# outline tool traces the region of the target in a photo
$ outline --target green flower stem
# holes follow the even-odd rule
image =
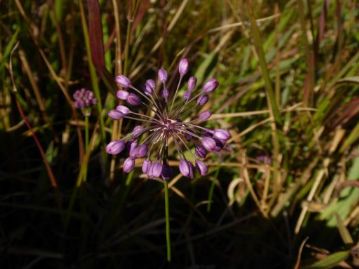
[[[89,151],[89,115],[85,114],[85,152],[86,156],[89,156],[90,152]],[[88,166],[86,161],[84,164],[84,170],[83,181],[86,182],[87,180],[87,168]],[[88,162],[88,157],[87,160]]]
[[[169,209],[169,198],[168,189],[168,185],[167,181],[164,181],[164,185],[165,203],[165,210],[166,228],[166,238],[167,256],[167,261],[170,262],[171,260],[171,245],[170,232],[170,228]]]

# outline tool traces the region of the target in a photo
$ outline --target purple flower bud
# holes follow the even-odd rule
[[[162,177],[165,181],[166,180],[170,179],[173,175],[173,169],[166,163],[164,163],[162,167]]]
[[[122,119],[124,115],[124,114],[117,110],[112,110],[108,112],[108,116],[113,119],[116,120]]]
[[[134,169],[135,165],[135,160],[133,158],[129,157],[130,158],[125,159],[123,166],[123,171],[126,173],[128,173]]]
[[[151,79],[150,79],[146,81],[145,86],[145,93],[148,95],[152,95],[155,89],[155,81]]]
[[[132,134],[133,138],[137,138],[142,134],[145,129],[143,126],[139,125],[135,126],[132,132]]]
[[[225,141],[217,139],[214,139],[216,143],[216,147],[212,150],[216,152],[217,152],[221,151],[224,147],[225,143]]]
[[[197,83],[197,81],[196,77],[192,76],[191,76],[188,81],[188,91],[192,92],[195,88]]]
[[[153,162],[150,166],[148,170],[148,176],[151,177],[160,177],[160,176],[162,172],[162,164],[159,162]]]
[[[213,138],[207,137],[203,137],[201,140],[201,142],[204,148],[208,151],[214,151],[214,150],[216,147],[216,142]]]
[[[116,110],[120,112],[125,115],[129,114],[130,112],[129,108],[125,106],[121,105],[118,105],[116,108]]]
[[[179,169],[182,175],[186,177],[193,178],[193,167],[191,163],[189,161],[181,159],[179,163]]]
[[[182,77],[183,76],[188,72],[189,63],[187,59],[186,58],[182,58],[179,63],[179,68],[178,66],[179,73]]]
[[[197,100],[197,104],[202,106],[207,103],[209,98],[208,99],[208,95],[201,95]]]
[[[116,155],[122,152],[125,148],[125,142],[121,140],[116,140],[118,141],[111,141],[106,147],[106,151],[107,153],[112,155]]]
[[[195,153],[197,157],[201,158],[205,158],[207,154],[207,151],[202,145],[198,144],[200,145],[196,145],[195,149]]]
[[[142,144],[138,146],[137,146],[134,151],[135,151],[134,156],[135,154],[135,158],[142,158],[146,156],[148,151],[148,147],[147,144]]]
[[[213,91],[217,88],[219,84],[217,80],[213,78],[209,80],[204,84],[203,89],[203,90],[205,93],[209,93]]]
[[[127,103],[131,104],[129,105],[137,106],[141,104],[141,100],[136,94],[132,93],[130,93],[127,98]]]
[[[166,70],[162,68],[160,68],[158,72],[158,77],[161,82],[164,83],[167,81],[168,75]]]
[[[205,164],[205,163],[199,160],[196,160],[196,166],[201,176],[205,176],[207,174],[208,168]]]
[[[116,95],[118,99],[122,100],[126,100],[129,95],[130,94],[126,91],[122,90],[118,90]]]
[[[187,101],[190,99],[191,95],[192,92],[188,90],[185,92],[184,93],[183,98],[186,102]]]
[[[199,112],[198,119],[202,122],[208,120],[210,118],[211,114],[209,111],[204,111],[200,113]]]
[[[213,137],[218,139],[224,142],[225,142],[231,137],[230,133],[226,130],[222,129],[215,129],[214,132]]]
[[[150,166],[151,166],[151,161],[147,159],[146,158],[143,162],[142,167],[142,172],[145,174],[147,174]]]
[[[137,141],[134,141],[130,143],[129,156],[132,158],[136,158],[136,154],[137,152],[136,150],[138,145]]]
[[[116,75],[116,82],[121,86],[125,88],[129,88],[131,86],[131,82],[126,76],[122,75],[118,75],[117,77]]]
[[[162,95],[166,102],[168,101],[169,93],[168,89],[166,88],[165,87],[162,91]]]

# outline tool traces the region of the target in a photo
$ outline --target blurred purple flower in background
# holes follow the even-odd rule
[[[219,85],[217,80],[212,78],[203,84],[202,88],[196,91],[197,79],[191,75],[185,84],[183,80],[189,69],[188,59],[184,58],[179,61],[178,70],[179,80],[171,88],[168,72],[161,67],[157,73],[157,82],[151,78],[147,80],[143,90],[138,90],[126,76],[120,75],[116,77],[116,82],[123,88],[117,92],[117,97],[130,105],[145,109],[145,112],[136,112],[131,108],[123,105],[119,105],[108,113],[109,117],[115,120],[124,118],[134,120],[139,122],[130,133],[126,135],[120,140],[110,142],[106,148],[107,153],[115,155],[125,152],[126,158],[123,165],[123,171],[127,173],[134,169],[136,159],[144,158],[141,171],[151,178],[169,179],[174,172],[168,164],[168,154],[174,154],[179,160],[179,171],[184,176],[193,178],[195,170],[202,176],[206,175],[208,168],[203,160],[209,152],[219,152],[230,138],[229,131],[222,129],[209,129],[201,125],[210,118],[211,114],[208,110],[202,110],[203,106],[207,103],[209,96]],[[194,163],[188,160],[190,155]],[[178,93],[183,89],[182,96]]]
[[[96,99],[92,91],[82,88],[83,89],[76,90],[74,94],[73,93],[74,102],[74,106],[79,109],[83,109],[88,108],[96,104]]]

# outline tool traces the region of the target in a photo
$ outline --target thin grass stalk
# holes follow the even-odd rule
[[[105,127],[103,117],[103,112],[101,100],[101,96],[98,82],[98,78],[96,72],[92,59],[91,48],[89,42],[89,37],[87,25],[85,15],[84,9],[82,1],[79,1],[81,20],[83,32],[85,43],[88,61],[89,70],[90,74],[92,88],[95,94],[97,100],[96,105],[96,106],[98,113],[100,128],[101,140],[104,145],[105,142]]]
[[[217,178],[218,178],[219,173],[220,169],[217,169],[217,170],[215,174],[214,179],[211,180],[211,183],[210,188],[208,193],[208,197],[207,212],[210,212],[212,204],[214,191],[215,187],[217,183],[217,181],[215,179]]]
[[[263,44],[260,31],[257,24],[251,4],[248,4],[250,24],[251,26],[251,34],[254,45],[256,49],[260,67],[264,78],[268,106],[271,114],[275,121],[271,123],[271,129],[273,149],[273,161],[274,171],[273,175],[274,181],[274,187],[273,185],[274,194],[272,198],[272,204],[276,198],[280,191],[281,182],[281,178],[279,170],[280,164],[280,149],[279,138],[277,132],[277,125],[281,125],[282,121],[277,101],[274,94],[268,68],[266,61],[264,52],[262,44]]]
[[[121,35],[121,31],[118,5],[116,0],[113,0],[112,2],[115,21],[116,46],[115,59],[115,74],[121,74],[122,72],[122,56]],[[112,129],[111,140],[115,140],[119,139],[121,134],[122,128],[122,124],[123,120],[121,119],[118,121],[114,121],[113,124]],[[116,164],[116,158],[111,158],[110,169],[110,173],[109,178],[112,183],[114,181]]]

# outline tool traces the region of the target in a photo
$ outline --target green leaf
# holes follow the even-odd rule
[[[347,259],[349,255],[349,251],[339,251],[328,256],[321,260],[316,262],[311,265],[303,267],[305,268],[303,269],[325,269],[332,268],[337,265],[341,262],[346,260]]]

